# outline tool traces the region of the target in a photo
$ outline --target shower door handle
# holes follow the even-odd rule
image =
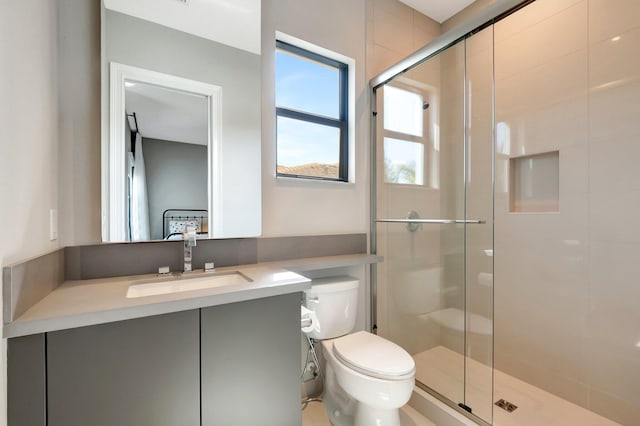
[[[405,218],[397,219],[374,219],[374,222],[379,223],[401,223],[406,224],[407,230],[411,232],[415,232],[420,228],[422,224],[483,224],[487,221],[480,220],[458,219],[421,219],[419,215],[416,211],[410,211]]]
[[[405,223],[412,224],[410,223],[421,224],[485,224],[487,221],[479,220],[455,219],[375,219],[374,222],[381,223]]]

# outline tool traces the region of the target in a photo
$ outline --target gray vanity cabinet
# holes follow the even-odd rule
[[[174,313],[48,333],[46,340],[48,415],[48,426],[187,426],[200,424],[199,349],[199,310],[191,310]]]
[[[201,309],[202,381],[202,426],[223,425],[299,426],[301,422],[300,395],[300,292],[286,295]]]
[[[301,422],[300,395],[300,292],[180,312],[8,339],[8,402],[9,426],[256,426],[299,426]]]

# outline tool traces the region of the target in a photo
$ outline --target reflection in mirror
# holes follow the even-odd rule
[[[127,241],[137,241],[180,238],[187,226],[193,226],[199,235],[208,235],[207,184],[208,131],[208,114],[207,98],[201,95],[139,82],[125,80],[125,109],[126,113],[125,154],[127,161],[126,202]]]
[[[130,226],[129,182],[125,144],[127,138],[135,152],[135,133],[131,139],[131,130],[137,130],[134,118],[125,121],[126,114],[135,114],[140,129],[148,192],[149,238],[155,240],[165,238],[173,220],[174,230],[182,220],[191,220],[191,216],[203,216],[200,234],[212,238],[238,238],[259,236],[261,232],[261,150],[260,75],[259,37],[250,45],[259,48],[238,48],[225,44],[224,40],[173,23],[207,23],[204,27],[211,28],[211,18],[221,19],[222,11],[204,11],[200,8],[225,8],[219,2],[189,2],[188,7],[173,8],[167,3],[148,0],[150,7],[139,9],[140,0],[111,1],[103,3],[102,73],[103,119],[102,158],[102,241],[116,242],[132,240]],[[196,99],[205,99],[206,129],[207,145],[198,146],[195,138],[155,134],[142,108],[130,105],[131,97],[163,96],[135,92],[135,86],[125,87],[125,82],[135,84],[140,88],[170,88]],[[174,169],[191,157],[197,157],[205,161],[207,177],[196,177],[196,167],[190,169],[192,176],[180,179]],[[164,205],[154,194],[154,174],[171,188],[157,190],[163,194],[171,194],[173,203]],[[180,152],[161,168],[153,145],[164,147],[165,154],[171,146]],[[239,16],[226,18],[227,25],[237,28],[249,28]],[[178,122],[176,111],[154,122],[165,125]],[[188,192],[197,186],[206,194],[186,199]],[[157,11],[169,7],[173,12],[163,14],[167,21],[156,20]],[[173,219],[162,219],[163,210],[176,208],[190,211],[167,212]],[[260,1],[251,0],[259,23]],[[114,64],[126,64],[114,70]],[[202,113],[188,113],[191,118]],[[217,88],[214,92],[201,87]],[[206,210],[196,214],[191,210]],[[173,79],[186,85],[174,84]],[[160,75],[159,81],[151,77]],[[196,155],[197,149],[205,153]],[[218,33],[223,29],[216,27]]]
[[[180,238],[187,227],[194,227],[200,236],[208,236],[220,209],[209,208],[220,196],[220,186],[214,183],[220,181],[220,155],[216,155],[220,148],[220,103],[221,89],[216,86],[130,66],[111,63],[110,165],[110,207],[109,228],[111,241],[138,241]]]

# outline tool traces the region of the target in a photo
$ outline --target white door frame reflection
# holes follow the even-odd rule
[[[103,147],[103,173],[102,196],[103,208],[102,235],[104,241],[116,242],[127,241],[126,217],[127,205],[126,195],[125,110],[125,81],[143,83],[200,95],[206,98],[208,109],[208,175],[207,184],[208,202],[208,236],[213,238],[215,229],[221,229],[222,213],[222,183],[220,177],[215,175],[221,170],[221,103],[222,91],[221,87],[205,83],[158,72],[112,62],[110,67],[109,128],[108,147]]]

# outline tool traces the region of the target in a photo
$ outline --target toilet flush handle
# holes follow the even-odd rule
[[[319,303],[319,299],[316,295],[315,297],[308,297],[307,296],[306,301],[309,302]]]

